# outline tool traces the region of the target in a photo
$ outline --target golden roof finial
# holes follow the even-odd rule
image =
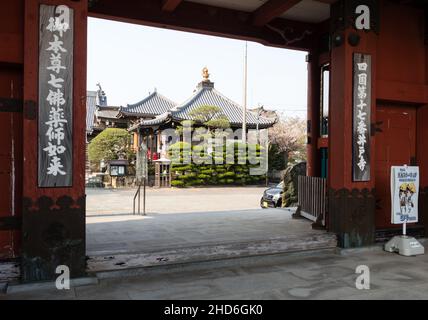
[[[209,77],[210,75],[207,67],[204,67],[202,71],[203,81],[209,81]]]

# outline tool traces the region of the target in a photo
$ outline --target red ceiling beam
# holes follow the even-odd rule
[[[280,16],[291,8],[303,0],[270,0],[266,2],[255,11],[253,15],[253,24],[256,26],[263,26],[265,25],[274,19]]]
[[[242,40],[255,41],[266,45],[298,50],[308,50],[313,46],[319,25],[288,20],[282,18],[273,20],[270,28],[263,28],[252,25],[252,13],[217,7],[183,0],[178,10],[172,14],[162,10],[159,0],[146,0],[142,1],[128,0],[97,0],[89,9],[89,16],[93,17],[140,24],[148,26],[165,28],[216,36],[222,36]]]
[[[182,1],[183,0],[162,0],[162,11],[171,12],[175,11],[175,9],[179,6]]]

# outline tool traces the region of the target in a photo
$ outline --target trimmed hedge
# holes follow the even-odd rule
[[[226,145],[217,150],[213,150],[212,154],[203,154],[204,146],[195,146],[190,150],[190,145],[183,142],[179,142],[170,146],[169,151],[169,156],[173,163],[171,168],[172,176],[172,181],[171,185],[174,187],[186,187],[206,185],[243,185],[258,184],[264,182],[266,178],[266,175],[258,176],[250,176],[250,168],[258,167],[248,161],[260,156],[262,148],[258,145],[252,145],[248,153],[239,149],[243,146],[241,143],[234,143],[234,151],[231,156],[226,153]],[[197,163],[202,159],[211,160],[212,164],[203,163],[203,164],[194,163],[188,164],[174,164],[192,156],[193,152],[195,152]],[[245,164],[238,162],[244,160]],[[232,149],[229,144],[228,148]],[[215,164],[221,162],[223,164]]]

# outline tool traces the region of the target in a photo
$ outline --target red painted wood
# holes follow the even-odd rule
[[[163,1],[162,8],[163,11],[172,12],[179,6],[182,1],[183,0],[161,0]]]
[[[414,107],[383,104],[377,106],[377,121],[383,124],[379,126],[383,132],[376,133],[376,197],[378,201],[378,208],[376,211],[376,228],[381,229],[395,227],[391,223],[391,200],[390,177],[390,170],[391,166],[410,165],[412,157],[416,157],[416,108]]]
[[[411,103],[415,103],[424,104],[428,103],[428,86],[426,85],[410,83],[391,81],[377,80],[377,95],[379,100],[394,101],[401,101]]]
[[[23,64],[23,36],[24,0],[15,0],[13,1],[1,1],[0,4],[0,62],[16,63]]]
[[[420,167],[420,183],[421,187],[428,187],[428,124],[427,126],[428,120],[428,104],[418,108],[417,111],[417,160]]]
[[[89,12],[91,17],[107,19],[124,22],[140,24],[154,27],[167,28],[184,31],[216,36],[222,36],[237,39],[253,41],[272,46],[281,47],[286,47],[284,39],[280,35],[273,31],[268,29],[255,26],[251,23],[252,17],[252,13],[216,7],[188,1],[183,1],[178,8],[173,14],[163,11],[158,0],[148,0],[142,1],[124,0],[120,1],[114,0],[103,0],[94,3]],[[279,18],[274,21],[277,28],[285,31],[285,28],[294,30],[297,37],[299,37],[306,31],[310,31],[315,32],[325,25],[323,24],[314,24],[298,22],[285,19]],[[287,47],[291,49],[302,50],[306,50],[312,47],[315,39],[309,36],[300,41],[291,43]]]
[[[426,59],[425,55],[424,34],[424,11],[413,7],[394,4],[384,1],[381,10],[381,30],[377,45],[379,57],[378,62],[378,80],[394,81],[413,84],[426,84],[425,69]]]
[[[253,24],[257,26],[264,26],[275,18],[280,16],[296,5],[303,0],[269,0],[259,7],[254,13],[253,20]]]
[[[22,113],[4,112],[0,111],[0,128],[1,132],[0,145],[0,218],[7,217],[19,217],[23,214],[21,208],[22,196]],[[20,65],[23,61],[23,1],[0,2],[0,98],[7,98],[22,99],[23,94],[22,89],[23,80],[22,69]],[[0,259],[9,259],[19,256],[20,246],[20,233],[17,231],[4,230],[0,232]]]
[[[376,118],[376,102],[377,54],[377,36],[374,32],[367,33],[363,32],[359,32],[361,39],[360,44],[356,47],[351,47],[347,42],[339,47],[333,48],[331,58],[331,93],[330,97],[329,134],[329,187],[338,190],[345,188],[350,190],[355,189],[370,189],[374,188],[375,182],[374,172],[372,172],[372,179],[368,182],[353,182],[352,177],[352,128],[353,84],[353,53],[362,53],[371,54],[372,58],[372,117],[371,122],[374,123]],[[371,141],[371,166],[374,171],[375,162],[375,143],[373,138]],[[347,30],[344,34],[345,40],[349,34],[353,30]]]
[[[323,148],[328,148],[328,144],[329,138],[319,138],[318,141],[317,145],[318,149]]]
[[[308,102],[307,117],[311,125],[311,129],[308,135],[310,142],[307,146],[307,176],[318,177],[320,174],[320,168],[321,164],[320,162],[319,151],[317,147],[317,143],[320,133],[320,91],[321,71],[318,61],[318,55],[315,51],[310,54],[310,60],[308,64]]]

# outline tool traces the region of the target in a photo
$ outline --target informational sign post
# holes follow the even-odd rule
[[[140,183],[147,179],[148,173],[148,166],[147,147],[143,144],[142,144],[139,149],[136,155],[136,178],[138,183]]]
[[[418,207],[419,185],[419,167],[401,166],[395,166],[391,168],[391,192],[392,202],[391,209],[392,207],[391,224],[418,223]]]
[[[391,167],[391,203],[392,213],[391,220],[392,224],[402,224],[403,228],[403,232],[401,236],[396,236],[386,243],[384,249],[389,252],[397,252],[401,255],[408,256],[422,255],[425,251],[423,246],[413,237],[407,236],[407,231],[406,227],[407,223],[418,223],[418,204],[419,182],[419,167],[405,166],[395,166]]]
[[[73,29],[73,10],[66,6],[56,6],[40,5],[39,32],[39,74],[38,83],[39,91],[38,138],[38,187],[72,187],[73,152],[72,148],[73,126]]]
[[[353,181],[360,182],[370,181],[371,177],[370,155],[371,119],[371,84],[372,80],[371,71],[371,56],[366,54],[354,53],[354,64],[353,68],[354,72],[353,87]]]
[[[138,201],[138,214],[140,214],[140,209],[141,189],[141,185],[143,185],[143,215],[146,215],[146,185],[148,177],[148,161],[147,152],[148,150],[144,142],[140,147],[137,153],[136,158],[136,180],[138,188],[134,197],[133,208],[133,213],[135,216],[136,212],[135,208],[136,206],[136,201]]]

